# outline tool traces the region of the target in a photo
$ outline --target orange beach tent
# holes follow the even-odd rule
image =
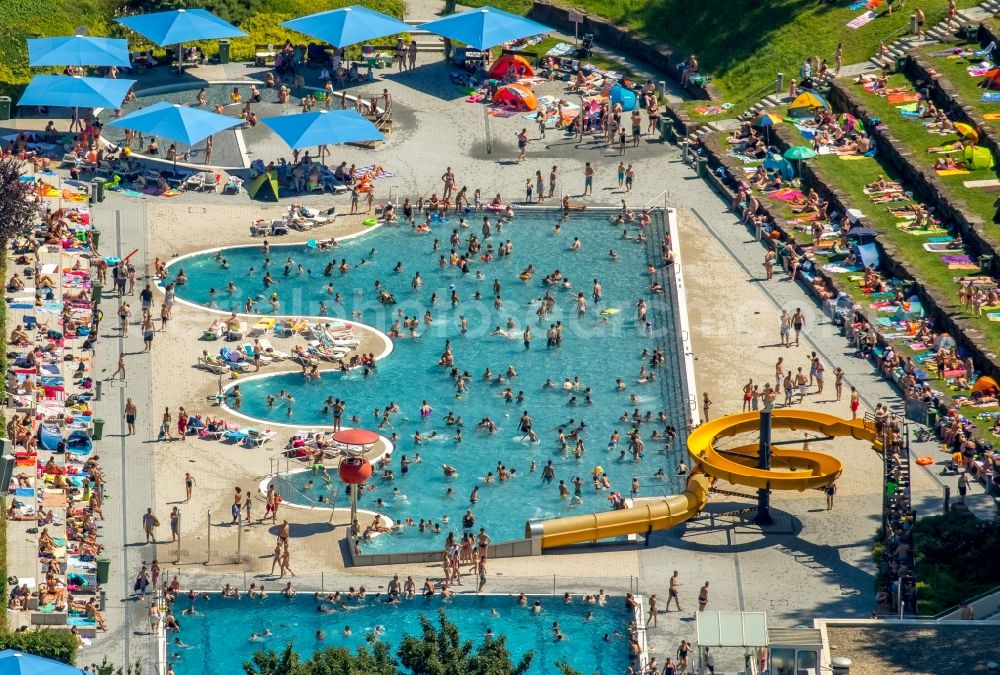
[[[995,395],[1000,394],[1000,389],[994,379],[988,376],[982,376],[977,379],[972,388],[972,393],[974,394],[978,393],[991,394]]]
[[[499,89],[493,98],[493,102],[509,107],[531,111],[537,110],[538,105],[537,100],[531,89],[526,86],[514,83],[505,86]]]
[[[518,79],[525,77],[532,77],[534,73],[533,69],[528,60],[519,55],[513,54],[504,54],[498,58],[491,67],[488,74],[492,78],[501,79],[505,78],[511,65],[513,66]]]

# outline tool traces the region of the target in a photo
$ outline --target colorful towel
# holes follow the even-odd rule
[[[972,173],[968,170],[962,169],[936,169],[937,173],[941,176],[946,176],[965,175]]]
[[[984,120],[995,121],[1000,120],[1000,113],[987,113],[983,115]]]
[[[872,159],[873,157],[866,155],[838,155],[839,159],[847,161],[861,160],[868,159]]]
[[[789,189],[787,192],[782,190],[777,191],[768,195],[769,197],[783,201],[791,201],[805,197],[801,191],[794,189]]]
[[[695,110],[701,115],[713,115],[720,114],[726,111],[724,107],[718,106],[705,106],[703,107],[696,107]]]
[[[917,102],[919,101],[919,95],[915,93],[895,93],[887,96],[887,102],[893,105]]]
[[[971,262],[959,262],[955,263],[948,263],[948,269],[953,270],[979,270],[979,265],[975,263]]]
[[[970,257],[966,255],[945,255],[941,257],[941,261],[945,263],[965,263],[972,262]]]
[[[987,92],[982,95],[980,99],[983,102],[1000,102],[1000,92]]]
[[[877,15],[872,11],[867,11],[846,24],[847,27],[853,29],[857,29],[865,25],[875,19]]]
[[[357,179],[362,179],[369,173],[374,171],[375,164],[355,169],[354,176]],[[393,172],[384,168],[381,168],[380,172],[371,177],[375,179],[386,178],[391,178],[397,175]]]
[[[989,321],[1000,322],[1000,312],[991,312],[986,315]]]

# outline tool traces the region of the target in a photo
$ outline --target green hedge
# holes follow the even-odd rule
[[[76,638],[68,630],[56,629],[42,629],[11,633],[5,632],[0,634],[0,650],[11,649],[48,658],[69,664],[74,664],[77,652]]]
[[[981,521],[964,510],[953,510],[946,515],[921,517],[914,527],[915,572],[917,578],[918,614],[935,615],[953,607],[972,597],[1000,585],[1000,567],[992,563],[1000,558],[1000,521]]]

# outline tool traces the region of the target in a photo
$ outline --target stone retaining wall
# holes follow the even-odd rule
[[[679,82],[680,74],[675,65],[684,61],[687,55],[678,53],[668,45],[652,39],[640,36],[626,28],[617,25],[601,17],[574,10],[543,0],[535,0],[529,16],[543,24],[557,28],[565,32],[573,33],[575,24],[569,20],[569,14],[574,13],[582,14],[584,21],[579,25],[578,34],[593,33],[596,42],[608,45],[648,64],[675,80]],[[686,89],[696,98],[714,100],[722,100],[718,91],[710,82],[704,85],[687,85]]]

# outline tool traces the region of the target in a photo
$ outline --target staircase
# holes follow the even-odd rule
[[[912,509],[911,492],[911,472],[910,431],[908,421],[903,416],[893,416],[885,428],[878,430],[882,445],[883,471],[883,485],[882,530],[885,542],[885,557],[879,563],[880,573],[884,574],[892,592],[892,612],[901,616],[906,613],[916,614],[916,578],[912,546],[906,560],[897,560],[897,565],[905,565],[907,573],[901,580],[891,565],[894,547],[893,538],[901,532],[904,519],[912,524],[918,514]],[[898,452],[899,459],[897,464],[890,442],[891,430],[899,431],[895,448]],[[876,427],[875,417],[867,412],[865,419],[866,426]],[[902,606],[898,603],[901,598]]]
[[[418,53],[439,52],[443,52],[443,44],[440,37],[426,31],[418,30],[410,30],[411,40],[416,41]],[[427,19],[420,20],[414,19],[403,19],[404,23],[413,26],[423,25],[433,19]]]

